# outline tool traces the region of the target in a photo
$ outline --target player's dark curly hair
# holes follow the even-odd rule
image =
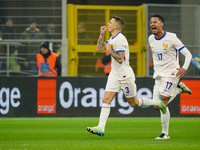
[[[160,15],[157,14],[152,16],[153,17],[157,17],[160,21],[164,23],[164,18]]]
[[[114,18],[116,22],[120,25],[121,29],[123,29],[125,25],[124,21],[121,17],[115,16],[111,17]]]

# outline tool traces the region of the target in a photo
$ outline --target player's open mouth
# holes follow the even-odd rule
[[[151,28],[153,33],[154,32],[156,31],[156,27],[153,27]]]

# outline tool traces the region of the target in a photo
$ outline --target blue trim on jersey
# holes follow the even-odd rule
[[[167,34],[166,33],[165,31],[164,34],[161,38],[157,39],[154,35],[154,38],[157,40],[161,40],[163,38],[165,38],[163,37]]]
[[[108,41],[105,42],[108,43]]]
[[[125,52],[125,50],[120,50],[116,51],[116,53],[121,52]]]
[[[187,46],[183,46],[177,51],[180,51]]]
[[[115,37],[112,37],[113,40],[117,35],[121,33],[122,32],[118,32]]]

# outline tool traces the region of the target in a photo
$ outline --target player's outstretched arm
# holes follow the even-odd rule
[[[105,45],[107,44],[104,42],[105,32],[107,31],[107,27],[106,26],[102,26],[100,29],[100,33],[97,43],[97,49],[98,51],[102,51],[106,49]]]

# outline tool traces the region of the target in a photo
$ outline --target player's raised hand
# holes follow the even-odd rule
[[[104,41],[105,35],[106,30],[107,32],[107,27],[105,26],[101,26],[100,29],[100,33],[97,43],[97,49],[98,51],[102,51],[106,49],[106,46]]]
[[[101,32],[105,33],[106,32],[108,28],[105,26],[101,26],[100,31]]]
[[[177,68],[178,71],[176,75],[177,77],[182,78],[184,75],[186,71],[184,68]]]

